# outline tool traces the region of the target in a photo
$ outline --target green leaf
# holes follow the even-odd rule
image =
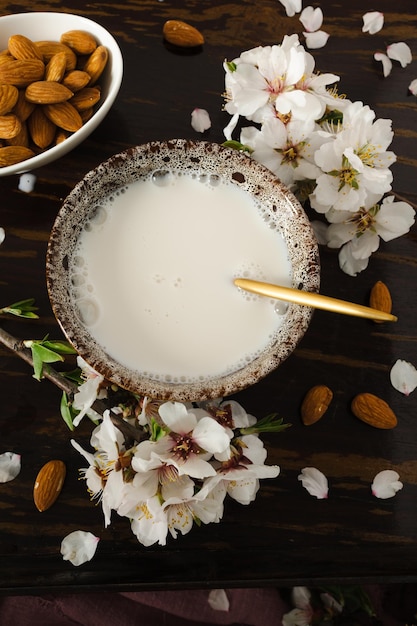
[[[221,144],[225,147],[231,148],[237,150],[246,152],[250,154],[253,152],[253,149],[249,146],[241,143],[236,140],[228,140]]]
[[[59,340],[55,341],[43,340],[42,345],[50,350],[59,354],[68,355],[76,354],[76,351],[69,342]]]
[[[240,433],[243,435],[259,433],[274,432],[274,433],[281,432],[287,429],[291,424],[283,422],[283,418],[277,418],[277,414],[271,414],[257,421],[257,423],[252,426],[245,428],[240,429]]]
[[[34,378],[40,381],[42,377],[43,363],[52,363],[64,360],[62,356],[43,346],[41,342],[32,342],[31,348],[34,370]]]
[[[72,408],[69,403],[67,393],[63,392],[60,405],[60,409],[61,415],[68,428],[72,431],[74,430],[73,418],[76,413]]]
[[[154,418],[153,420],[152,418],[150,428],[151,426],[151,433],[150,440],[153,441],[157,441],[167,434],[167,432]]]
[[[232,72],[236,71],[237,67],[236,63],[227,61],[226,64],[226,66],[230,72]]]
[[[16,302],[0,309],[0,313],[9,314],[29,319],[39,319],[38,315],[33,312],[39,309],[34,306],[33,307],[35,300],[32,298]]]

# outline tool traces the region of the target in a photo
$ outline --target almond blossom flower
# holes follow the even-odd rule
[[[321,48],[326,44],[329,37],[328,33],[320,30],[323,20],[323,14],[321,8],[318,7],[314,9],[312,6],[308,6],[301,12],[300,19],[306,31],[303,34],[306,40],[306,44],[308,48],[313,49]]]
[[[96,551],[99,540],[100,539],[91,533],[86,531],[77,530],[71,533],[64,538],[61,543],[61,553],[64,560],[69,560],[74,566],[78,566],[92,559]]]
[[[399,474],[393,470],[383,470],[376,475],[371,486],[372,494],[381,499],[386,499],[394,497],[397,492],[403,488],[403,484],[399,480]]]
[[[363,14],[363,23],[362,32],[366,33],[367,32],[372,35],[378,32],[382,29],[384,22],[384,13],[377,11],[373,11]]]
[[[310,138],[315,125],[313,120],[303,121],[299,120],[289,121],[286,125],[279,118],[272,118],[265,121],[260,130],[254,127],[246,127],[242,129],[240,140],[242,144],[250,146],[252,151],[251,156],[274,172],[283,183],[291,187],[295,180],[316,179],[320,173],[320,169],[313,162],[314,157],[310,142]]]
[[[356,212],[344,211],[329,211],[326,216],[330,224],[327,230],[327,245],[331,248],[339,248],[344,245],[339,254],[339,261],[341,269],[346,273],[353,276],[367,267],[369,256],[378,249],[380,240],[389,241],[408,232],[415,220],[415,211],[407,202],[394,202],[394,196],[387,196],[379,203],[378,194],[368,194],[363,204]]]
[[[404,360],[398,359],[390,370],[390,381],[394,388],[407,396],[417,387],[417,369],[410,363]]]
[[[82,357],[78,356],[77,359],[77,365],[82,371],[82,375],[85,380],[80,386],[77,393],[74,395],[73,408],[79,412],[73,421],[74,427],[78,426],[84,416],[87,415],[93,419],[97,419],[101,416],[91,408],[93,404],[100,395],[102,398],[100,387],[104,380],[103,376],[95,371]]]
[[[303,487],[310,493],[310,495],[314,496],[318,499],[326,499],[328,496],[328,481],[325,475],[321,471],[316,468],[312,467],[307,467],[302,469],[300,474],[298,478],[302,483]]]
[[[294,16],[296,12],[297,13],[301,11],[302,0],[280,0],[281,3],[284,7],[286,11],[287,16],[290,17]]]
[[[4,483],[8,482],[12,480],[18,476],[21,470],[21,455],[11,452],[6,452],[0,455],[0,483]]]
[[[171,463],[176,467],[179,475],[185,474],[197,478],[203,478],[216,473],[209,461],[212,455],[222,454],[228,449],[230,440],[225,429],[202,409],[195,409],[188,411],[184,404],[176,402],[166,402],[159,407],[159,414],[163,422],[169,430],[169,434],[155,442],[154,451],[161,460]]]
[[[332,74],[322,74],[318,76],[314,74],[314,59],[300,44],[298,36],[294,35],[284,37],[282,44],[255,48],[244,52],[232,62],[224,64],[225,71],[226,99],[225,110],[234,117],[224,131],[226,138],[230,137],[240,115],[254,122],[263,123],[267,118],[290,114],[297,119],[319,119],[327,108],[323,98],[327,85],[337,82],[340,78]]]
[[[211,119],[206,109],[195,108],[192,112],[191,117],[191,125],[194,130],[198,132],[203,133],[211,127]]]

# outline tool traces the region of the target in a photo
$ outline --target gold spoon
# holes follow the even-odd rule
[[[235,278],[234,284],[244,290],[269,297],[312,307],[343,314],[371,319],[379,321],[397,321],[397,317],[391,314],[372,308],[319,294],[277,285],[244,278]]]

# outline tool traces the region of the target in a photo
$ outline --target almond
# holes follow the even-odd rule
[[[28,59],[24,60],[13,60],[0,64],[0,84],[11,84],[17,87],[25,87],[35,81],[43,79],[45,68],[44,63],[38,59]]]
[[[19,95],[19,90],[13,85],[0,85],[0,115],[3,115],[12,111],[17,102]]]
[[[19,119],[16,115],[11,113],[4,115],[0,116],[0,138],[5,139],[10,139],[16,136],[21,130],[21,123]]]
[[[18,134],[11,138],[6,141],[7,145],[16,146],[20,146],[29,147],[29,134],[26,122],[21,122],[21,129]]]
[[[26,121],[34,109],[36,105],[27,101],[25,97],[25,90],[19,90],[18,99],[14,108],[13,112],[22,122]]]
[[[53,55],[50,59],[46,67],[45,71],[45,75],[44,80],[50,81],[61,82],[63,79],[66,71],[67,59],[65,52],[61,51]]]
[[[361,393],[354,398],[351,405],[352,412],[357,418],[373,427],[381,429],[393,429],[397,424],[397,417],[387,403],[379,397],[369,393]]]
[[[97,47],[97,42],[93,36],[89,33],[84,31],[78,30],[72,30],[64,33],[61,37],[60,41],[67,46],[73,50],[76,54],[81,55],[88,55],[92,53]]]
[[[43,105],[44,111],[47,117],[58,127],[71,132],[76,132],[83,124],[82,120],[78,111],[68,102],[64,102],[60,103]]]
[[[163,27],[163,36],[168,42],[176,46],[183,47],[196,47],[204,44],[204,36],[194,27],[185,22],[177,20],[168,20]]]
[[[43,61],[43,58],[37,47],[35,45],[32,40],[31,40],[25,36],[18,34],[9,37],[8,42],[8,49],[11,55],[16,59],[22,60],[29,59],[37,59]]]
[[[56,126],[45,114],[42,107],[37,106],[29,117],[27,122],[30,135],[35,145],[42,149],[46,149],[54,141],[57,128]]]
[[[26,87],[25,96],[28,101],[38,104],[51,104],[64,102],[70,99],[74,94],[66,87],[60,83],[53,81],[35,81]]]
[[[91,79],[90,75],[86,72],[81,70],[72,70],[65,75],[62,80],[62,84],[75,93],[87,86]]]
[[[32,150],[24,146],[6,146],[0,148],[0,167],[6,167],[18,163],[36,155]]]
[[[35,45],[41,54],[45,63],[48,63],[54,55],[60,52],[64,52],[66,56],[67,61],[66,66],[67,71],[71,70],[76,68],[77,62],[77,57],[74,51],[64,44],[60,42],[44,40],[45,41],[36,41]]]
[[[58,497],[62,489],[64,483],[66,472],[66,466],[61,460],[51,460],[42,467],[37,476],[35,482],[33,492],[34,503],[39,511],[42,512],[50,508],[54,503]]]
[[[318,421],[324,414],[327,410],[333,398],[333,393],[330,388],[325,385],[317,385],[309,389],[304,398],[301,407],[301,415],[303,423],[308,426]]]
[[[109,55],[106,47],[100,44],[88,58],[83,69],[90,75],[90,79],[89,86],[93,86],[101,75],[105,68],[107,64]]]
[[[100,99],[101,92],[99,88],[95,87],[86,87],[75,94],[71,99],[71,104],[80,112],[88,109],[94,106]]]
[[[371,289],[369,301],[370,307],[387,313],[391,313],[392,309],[392,300],[390,292],[386,284],[381,281],[377,281]],[[377,323],[383,323],[383,320],[373,320]]]

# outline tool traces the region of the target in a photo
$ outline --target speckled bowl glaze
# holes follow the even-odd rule
[[[271,171],[243,153],[210,142],[176,139],[149,143],[129,149],[112,157],[87,174],[75,187],[63,203],[52,229],[47,251],[46,271],[48,292],[54,313],[67,338],[77,351],[92,367],[106,378],[121,387],[142,395],[165,400],[192,401],[228,396],[256,383],[280,365],[294,350],[308,328],[313,311],[310,307],[293,304],[288,305],[282,324],[264,351],[243,367],[227,375],[184,383],[168,382],[147,378],[124,366],[105,351],[92,336],[79,317],[73,297],[69,267],[83,226],[99,202],[127,184],[148,177],[152,172],[162,169],[179,170],[184,173],[197,171],[209,175],[214,174],[236,185],[265,205],[265,210],[286,243],[292,271],[292,286],[314,292],[319,291],[320,269],[317,243],[306,214],[294,196],[275,176]]]

